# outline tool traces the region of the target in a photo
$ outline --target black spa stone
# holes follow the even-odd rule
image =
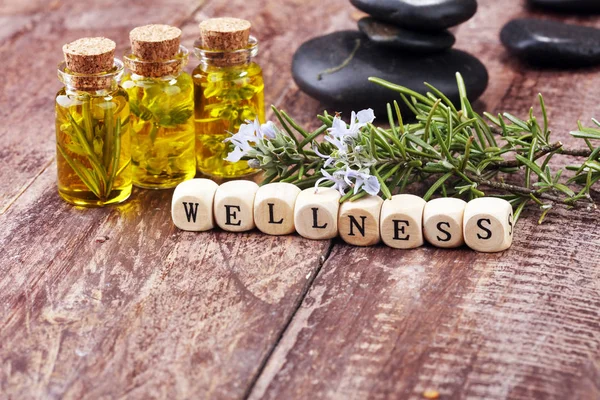
[[[503,27],[500,36],[502,42],[512,54],[533,65],[544,67],[581,67],[595,65],[600,63],[600,29],[586,27],[548,20],[528,19],[517,19],[510,22]]]
[[[294,54],[292,66],[292,75],[300,89],[328,106],[330,111],[374,109],[382,120],[387,103],[397,99],[401,103],[400,94],[368,81],[368,77],[378,77],[423,93],[428,91],[422,82],[427,82],[435,86],[449,97],[455,104],[459,104],[459,95],[456,83],[455,72],[461,72],[465,81],[468,96],[473,101],[483,93],[487,85],[488,75],[486,68],[478,59],[465,52],[453,49],[440,53],[426,55],[410,54],[400,50],[378,46],[367,39],[362,33],[354,31],[340,31],[305,42]],[[351,54],[356,48],[354,55],[350,58]]]
[[[457,25],[471,18],[475,13],[477,9],[477,4],[476,0],[351,0],[352,5],[378,19],[390,22],[399,26],[416,30],[427,31],[443,30],[450,27]]]
[[[409,30],[387,23],[379,21],[371,17],[365,17],[358,21],[359,30],[365,34],[371,41],[379,45],[392,47],[418,53],[433,53],[442,51],[451,48],[455,42],[455,38],[453,34],[446,30],[438,32],[426,32]]]
[[[600,13],[600,0],[529,0],[529,3],[533,6],[554,11],[572,13],[586,13],[590,12],[595,13]]]

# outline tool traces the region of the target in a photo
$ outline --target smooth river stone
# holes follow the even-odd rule
[[[350,0],[354,6],[376,18],[404,27],[424,31],[442,30],[457,25],[470,19],[475,13],[477,9],[477,4],[476,0]]]
[[[555,11],[574,13],[584,13],[589,12],[600,13],[600,0],[529,0],[529,3],[533,6]]]
[[[455,42],[455,36],[447,30],[438,32],[425,32],[409,30],[387,23],[379,21],[369,16],[358,21],[359,30],[362,32],[373,42],[380,45],[393,47],[419,53],[433,53],[442,51],[451,48]]]
[[[328,106],[335,107],[335,111],[359,110],[369,108],[373,108],[381,120],[386,120],[385,113],[386,103],[396,100],[403,105],[399,93],[368,81],[368,77],[378,77],[422,93],[428,92],[424,82],[432,84],[448,96],[455,104],[459,104],[459,96],[455,73],[460,72],[463,76],[469,98],[473,102],[485,91],[488,80],[488,74],[485,67],[479,60],[465,52],[452,49],[445,52],[427,55],[409,54],[403,51],[378,46],[367,39],[362,33],[354,31],[340,31],[305,42],[294,54],[292,66],[292,75],[300,89]],[[359,47],[351,59],[343,68],[339,67],[349,58],[358,41]],[[332,72],[332,68],[341,68]]]
[[[517,19],[510,22],[503,27],[500,36],[502,43],[514,54],[523,60],[533,65],[545,67],[579,67],[595,65],[600,63],[600,29],[567,24],[555,21],[531,19]]]

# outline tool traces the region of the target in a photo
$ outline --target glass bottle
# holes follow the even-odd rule
[[[194,90],[191,76],[183,70],[188,61],[188,50],[179,44],[180,30],[166,25],[150,25],[134,29],[131,33],[132,48],[124,57],[125,63],[131,72],[124,77],[122,84],[129,94],[131,112],[133,181],[135,186],[156,189],[171,188],[184,181],[193,178],[196,172],[194,110]],[[173,30],[176,36],[170,43],[160,35]],[[143,39],[154,35],[151,42],[136,43],[136,31]],[[145,57],[139,47],[144,45],[148,48]],[[152,61],[152,57],[159,58]]]
[[[55,104],[56,119],[57,179],[59,195],[67,202],[81,206],[100,206],[122,202],[130,196],[132,189],[128,94],[117,84],[124,70],[123,63],[114,57],[115,43],[105,38],[84,38],[64,46],[65,59],[58,67],[58,77],[65,86],[57,93]]]
[[[195,53],[201,63],[193,70],[195,97],[196,141],[196,159],[199,172],[213,177],[224,178],[236,178],[256,172],[244,160],[234,163],[223,160],[232,149],[225,139],[237,132],[241,124],[248,120],[252,121],[257,118],[261,123],[265,123],[264,94],[264,84],[261,67],[251,59],[256,56],[258,51],[258,40],[249,34],[250,25],[247,21],[230,18],[217,18],[205,21],[200,25],[202,36],[195,43]],[[224,24],[228,24],[226,29],[219,29]]]

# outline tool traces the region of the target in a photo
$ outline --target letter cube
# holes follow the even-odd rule
[[[382,240],[387,246],[399,249],[412,249],[423,245],[424,241],[422,224],[424,208],[427,202],[420,197],[408,194],[393,195],[392,198],[384,201],[381,210],[380,229]]]
[[[190,231],[205,231],[214,228],[213,207],[214,196],[218,186],[216,183],[208,179],[192,179],[181,183],[176,188],[173,194],[171,206],[171,214],[173,222],[179,229]]]
[[[340,194],[337,190],[330,188],[319,188],[316,193],[314,187],[301,191],[296,200],[294,215],[294,221],[297,233],[306,238],[321,240],[335,238],[338,233],[337,223],[338,217]]]
[[[465,209],[463,228],[465,242],[471,249],[482,252],[499,252],[507,249],[511,246],[513,237],[513,212],[511,204],[507,201],[499,198],[484,198],[473,199],[467,205]]]
[[[223,183],[215,192],[214,209],[215,220],[217,224],[221,229],[232,232],[240,232],[252,230],[255,226],[253,212],[255,195],[259,187],[255,182],[243,180],[236,180]]]
[[[293,233],[295,231],[294,218],[294,210],[296,199],[301,191],[297,186],[289,183],[278,182],[265,185],[258,189],[254,202],[254,218],[256,226],[261,232],[272,235],[284,235]]]
[[[340,236],[347,243],[358,246],[368,246],[377,244],[380,240],[379,219],[383,200],[378,196],[366,196],[354,201],[345,201],[340,207],[338,221],[338,228]]]
[[[458,247],[464,244],[463,233],[463,217],[466,204],[463,200],[452,198],[440,198],[429,201],[425,206],[423,213],[423,230],[425,238],[428,242],[435,246],[445,248],[451,248]]]

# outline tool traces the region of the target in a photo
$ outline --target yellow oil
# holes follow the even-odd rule
[[[110,94],[98,95],[81,92],[67,92],[64,88],[57,93],[55,106],[56,116],[57,173],[59,195],[69,203],[82,206],[100,206],[122,202],[131,195],[132,185],[128,97],[126,92],[120,88]]]
[[[128,75],[123,79],[122,84],[129,94],[131,113],[133,184],[138,187],[155,189],[170,188],[186,180],[193,178],[196,172],[194,110],[194,89],[190,74],[182,73],[175,77],[150,78]]]
[[[245,176],[255,172],[244,160],[234,163],[223,160],[232,149],[229,143],[222,142],[227,138],[238,131],[240,125],[246,121],[258,118],[261,123],[265,123],[264,96],[264,84],[261,67],[253,62],[248,64],[223,67],[207,66],[198,66],[193,72],[195,95],[196,151],[196,161],[198,170],[205,175],[221,178],[235,178]]]

